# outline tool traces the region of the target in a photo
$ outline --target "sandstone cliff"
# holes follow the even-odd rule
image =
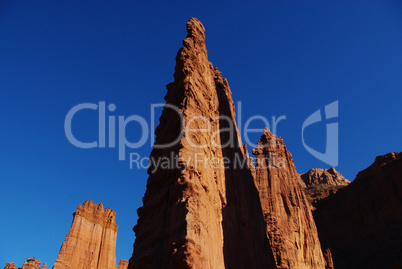
[[[304,184],[305,184],[304,189],[307,198],[311,204],[319,200],[327,197],[330,195],[335,193],[342,188],[350,184],[350,181],[344,178],[337,170],[333,167],[329,169],[324,169],[314,168],[310,170],[306,173],[300,174]]]
[[[336,194],[319,201],[315,205],[314,215],[322,244],[331,249],[335,268],[339,269],[346,268],[350,269],[357,268],[401,268],[402,264],[402,166],[402,153],[391,153],[377,157],[374,163],[366,169],[358,173],[356,179],[348,186],[340,190]]]
[[[171,268],[215,269],[232,268],[276,268],[267,235],[258,193],[255,187],[250,169],[244,163],[248,162],[243,149],[235,121],[234,107],[228,82],[208,60],[203,25],[194,17],[187,22],[187,35],[177,55],[174,82],[167,85],[166,104],[155,132],[156,138],[151,157],[154,164],[150,166],[146,192],[143,199],[143,206],[138,211],[139,220],[134,228],[136,235],[133,255],[129,262],[129,269],[139,269],[152,268],[156,269]],[[156,166],[157,160],[169,160],[165,166]],[[235,158],[244,165],[235,167]],[[171,107],[178,107],[179,113]]]
[[[74,219],[71,227],[61,248],[57,259],[53,268],[58,269],[86,268],[91,269],[107,269],[116,268],[116,260],[115,251],[117,231],[117,226],[115,223],[115,212],[110,209],[104,209],[102,204],[97,204],[87,200],[83,205],[78,206],[74,214]]]
[[[258,145],[253,151],[257,161],[255,169],[256,173],[255,178],[256,185],[259,191],[262,206],[267,227],[267,231],[274,254],[278,268],[300,269],[305,268],[325,268],[325,262],[313,217],[307,201],[302,189],[300,176],[297,172],[291,155],[288,151],[282,139],[274,135],[266,128],[264,128],[264,133],[259,140]]]

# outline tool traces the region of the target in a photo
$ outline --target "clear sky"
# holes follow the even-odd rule
[[[286,117],[278,126],[277,133],[283,138],[294,159],[298,172],[305,172],[314,167],[329,168],[327,164],[315,158],[304,148],[301,138],[301,127],[305,119],[315,111],[334,101],[339,101],[339,117],[331,121],[339,123],[339,165],[335,168],[352,181],[357,172],[369,166],[377,155],[402,150],[401,138],[402,64],[402,5],[400,1],[225,1],[147,1],[70,1],[22,1],[2,0],[0,4],[0,72],[0,167],[2,220],[0,224],[0,267],[13,260],[19,267],[26,258],[34,256],[52,266],[72,222],[72,215],[77,205],[89,199],[116,210],[119,229],[116,252],[117,260],[131,257],[134,235],[132,229],[137,219],[136,209],[141,206],[147,178],[146,169],[129,169],[129,161],[119,161],[117,148],[78,149],[68,141],[64,132],[64,121],[68,110],[81,103],[113,103],[117,107],[114,112],[107,112],[107,116],[123,116],[138,115],[150,122],[150,104],[164,102],[165,85],[172,82],[176,55],[186,35],[186,22],[191,17],[197,17],[205,25],[209,58],[229,81],[235,102],[241,101],[243,121],[254,115]],[[86,110],[77,115],[73,124],[74,135],[83,141],[97,140],[98,120],[96,111]],[[305,133],[307,144],[323,153],[325,149],[325,120],[309,128]],[[127,137],[133,142],[141,136],[138,123],[127,127]],[[127,150],[147,157],[151,152],[150,137],[146,145],[136,150]],[[264,123],[255,121],[252,126],[262,128]],[[251,139],[256,142],[260,134],[254,134]],[[155,116],[157,124],[160,109]]]

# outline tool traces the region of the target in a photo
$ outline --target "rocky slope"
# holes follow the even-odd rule
[[[149,176],[142,206],[138,211],[139,220],[134,228],[136,235],[133,255],[129,262],[129,269],[152,268],[156,269],[171,268],[217,269],[230,268],[276,268],[273,255],[268,240],[259,197],[251,172],[247,165],[235,166],[233,161],[237,158],[243,164],[248,162],[243,149],[235,121],[234,107],[228,82],[208,60],[205,39],[204,27],[197,19],[191,18],[187,24],[187,35],[177,55],[174,82],[167,85],[166,104],[155,132],[156,138],[151,157],[153,163],[148,170]],[[158,160],[167,160],[167,165],[159,166],[155,165]],[[226,169],[223,159],[229,161]],[[172,108],[178,107],[179,112]]]
[[[310,208],[302,189],[300,176],[297,172],[291,155],[287,149],[282,139],[274,135],[265,127],[264,132],[259,141],[258,146],[253,151],[257,161],[255,169],[255,181],[259,192],[265,220],[267,225],[267,231],[274,254],[278,268],[300,269],[305,268],[325,268],[325,262],[318,236],[317,231]]]
[[[313,168],[306,173],[300,174],[302,180],[304,184],[304,190],[308,200],[312,204],[317,201],[337,192],[340,189],[350,184],[350,181],[344,178],[334,167],[327,169]]]
[[[117,232],[118,228],[115,222],[115,212],[110,209],[104,209],[102,204],[97,204],[90,201],[86,201],[83,205],[78,206],[74,214],[74,219],[70,230],[61,248],[57,259],[53,268],[58,269],[84,268],[97,269],[107,269],[116,268],[116,259],[115,252]]]
[[[382,156],[378,156],[372,165],[359,173],[354,181],[348,186],[337,192],[337,193],[315,203],[314,217],[317,225],[322,245],[331,249],[335,268],[339,269],[346,268],[350,269],[357,268],[401,268],[402,264],[402,187],[402,153],[390,153]]]

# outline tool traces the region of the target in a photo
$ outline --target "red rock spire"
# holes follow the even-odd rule
[[[78,206],[74,214],[74,219],[70,230],[61,248],[53,269],[89,268],[103,269],[116,268],[116,259],[115,252],[117,232],[117,226],[115,223],[115,212],[110,209],[104,209],[102,204],[96,204],[90,200]]]
[[[239,268],[275,268],[273,255],[270,248],[258,194],[250,171],[247,166],[235,168],[233,162],[236,156],[246,162],[241,142],[235,122],[234,107],[229,86],[221,74],[208,60],[205,39],[204,27],[197,19],[191,18],[187,24],[187,35],[177,55],[174,82],[167,85],[166,104],[177,107],[183,119],[170,107],[165,107],[160,118],[160,123],[155,132],[156,136],[154,148],[150,158],[157,161],[173,155],[168,168],[154,165],[150,165],[146,192],[143,199],[144,205],[138,211],[139,219],[134,229],[136,236],[133,255],[129,262],[129,269],[197,268],[208,269]],[[221,161],[227,157],[231,166],[225,169],[222,165],[211,164],[211,160]],[[208,129],[204,132],[196,132],[195,129]],[[177,139],[176,143],[165,145]],[[221,132],[225,128],[230,131]]]
[[[267,227],[267,234],[269,237],[271,246],[273,250],[278,268],[325,268],[325,263],[315,223],[308,203],[301,187],[301,180],[299,175],[296,170],[292,156],[286,147],[282,138],[278,137],[265,128],[264,133],[259,140],[258,145],[253,151],[253,153],[257,159],[255,181],[258,189]]]

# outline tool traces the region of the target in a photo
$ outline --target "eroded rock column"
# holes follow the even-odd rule
[[[91,269],[107,269],[116,268],[116,259],[115,252],[117,232],[118,227],[115,223],[115,212],[110,209],[104,209],[102,204],[97,204],[87,200],[83,205],[78,206],[74,214],[74,219],[70,230],[62,246],[57,259],[53,268],[58,269],[86,268]]]
[[[325,263],[315,223],[308,203],[301,187],[301,180],[299,175],[296,170],[292,156],[286,147],[282,139],[274,135],[265,127],[264,132],[259,141],[258,146],[252,151],[257,160],[256,167],[255,181],[258,189],[267,227],[267,231],[278,268],[300,269],[311,268],[325,268]]]
[[[235,157],[247,163],[235,121],[234,107],[228,82],[208,60],[205,42],[205,29],[197,19],[191,18],[187,24],[187,35],[177,55],[174,82],[167,85],[166,104],[155,132],[156,138],[151,157],[152,163],[148,171],[149,175],[146,192],[143,199],[143,206],[138,211],[139,219],[134,229],[136,236],[133,255],[129,262],[129,269],[140,269],[151,268],[155,269],[172,268],[214,269],[233,268],[275,268],[274,260],[267,236],[259,198],[251,173],[247,166],[233,167]],[[168,160],[168,166],[155,165],[160,161]],[[231,165],[226,168],[221,164],[225,158]]]

